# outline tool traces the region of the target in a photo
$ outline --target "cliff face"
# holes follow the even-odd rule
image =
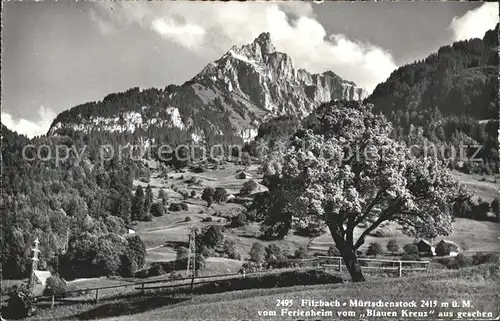
[[[178,131],[185,131],[191,139],[199,142],[207,140],[207,136],[231,136],[247,141],[252,139],[256,134],[259,123],[268,118],[281,115],[290,115],[305,116],[321,103],[336,99],[361,100],[366,97],[366,92],[353,83],[342,79],[331,71],[320,74],[312,74],[302,69],[294,69],[290,56],[276,51],[269,33],[262,33],[250,44],[239,47],[234,46],[218,60],[209,64],[196,76],[181,86],[171,85],[162,90],[155,90],[151,99],[151,89],[147,92],[134,89],[122,94],[111,94],[101,102],[74,108],[59,115],[52,125],[49,134],[58,134],[68,129],[87,132],[96,131],[124,132],[135,133],[154,131],[154,128],[174,128]],[[148,100],[140,96],[148,95]]]

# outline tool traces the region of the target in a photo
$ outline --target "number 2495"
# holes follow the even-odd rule
[[[277,302],[276,306],[278,306],[287,307],[292,306],[293,302],[293,300],[285,299],[278,299]]]

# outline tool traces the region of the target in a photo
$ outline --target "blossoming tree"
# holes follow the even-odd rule
[[[410,149],[403,143],[390,138],[391,124],[381,115],[375,115],[370,108],[357,103],[349,102],[323,105],[304,121],[303,128],[296,131],[286,149],[274,151],[263,165],[266,181],[275,183],[269,185],[270,192],[282,195],[284,200],[281,212],[288,218],[292,227],[306,224],[311,221],[319,221],[328,228],[354,282],[365,280],[357,259],[356,250],[364,243],[365,237],[384,222],[394,221],[400,224],[407,235],[430,238],[450,234],[452,227],[452,218],[447,206],[463,191],[451,178],[446,167],[437,160],[421,157],[413,157]],[[358,238],[354,238],[354,229],[361,224],[366,227]]]

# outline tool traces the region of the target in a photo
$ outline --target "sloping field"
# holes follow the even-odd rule
[[[479,197],[486,201],[491,202],[495,198],[499,198],[500,184],[494,181],[499,181],[493,176],[488,176],[470,175],[462,173],[455,171],[452,172],[452,177],[462,184],[466,186],[470,192],[474,194],[474,199]]]
[[[464,251],[469,252],[485,251],[500,252],[500,243],[498,239],[500,236],[500,222],[479,221],[462,218],[457,218],[453,224],[453,231],[451,235],[437,238],[433,243],[437,243],[442,239],[451,240],[461,246]],[[385,251],[388,240],[395,239],[401,248],[406,244],[413,242],[414,239],[403,234],[397,223],[391,223],[382,229],[388,234],[384,237],[379,237],[367,236],[365,240],[365,244],[359,249],[364,252],[368,247],[371,242],[379,242]],[[311,243],[310,250],[319,250],[326,251],[334,243],[329,232],[314,239]],[[364,229],[355,229],[355,238],[359,237]]]
[[[111,321],[126,321],[145,320],[149,321],[172,320],[277,320],[318,319],[317,317],[282,315],[282,309],[293,311],[298,309],[328,312],[333,314],[320,319],[346,319],[345,315],[341,317],[336,314],[342,311],[353,311],[349,318],[358,320],[366,316],[366,308],[349,307],[351,300],[398,302],[403,301],[410,302],[415,300],[418,308],[374,308],[380,311],[395,311],[399,316],[384,316],[384,320],[400,320],[402,311],[420,313],[421,317],[413,319],[437,319],[440,313],[453,313],[455,318],[468,319],[481,319],[466,313],[483,312],[497,318],[499,314],[499,298],[500,286],[498,265],[489,264],[457,271],[445,271],[439,273],[392,279],[378,278],[362,283],[355,284],[351,283],[314,286],[299,286],[276,289],[260,289],[195,296],[189,299],[142,313],[105,319]],[[299,307],[302,299],[330,301],[339,300],[341,307]],[[470,301],[471,307],[451,307],[453,299],[462,305],[462,300]],[[277,307],[279,300],[292,300],[292,307]],[[261,316],[258,311],[276,312],[275,316]],[[437,307],[429,307],[435,299]],[[442,306],[441,302],[450,303],[448,307]],[[167,299],[159,296],[158,300]]]

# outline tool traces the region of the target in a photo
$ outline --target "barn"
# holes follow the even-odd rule
[[[432,245],[429,241],[422,239],[421,239],[415,243],[417,246],[419,254],[420,253],[427,256],[435,256],[436,254],[435,248]]]
[[[451,241],[445,240],[441,240],[436,246],[436,254],[439,256],[457,256],[460,251],[460,247],[455,243]]]

